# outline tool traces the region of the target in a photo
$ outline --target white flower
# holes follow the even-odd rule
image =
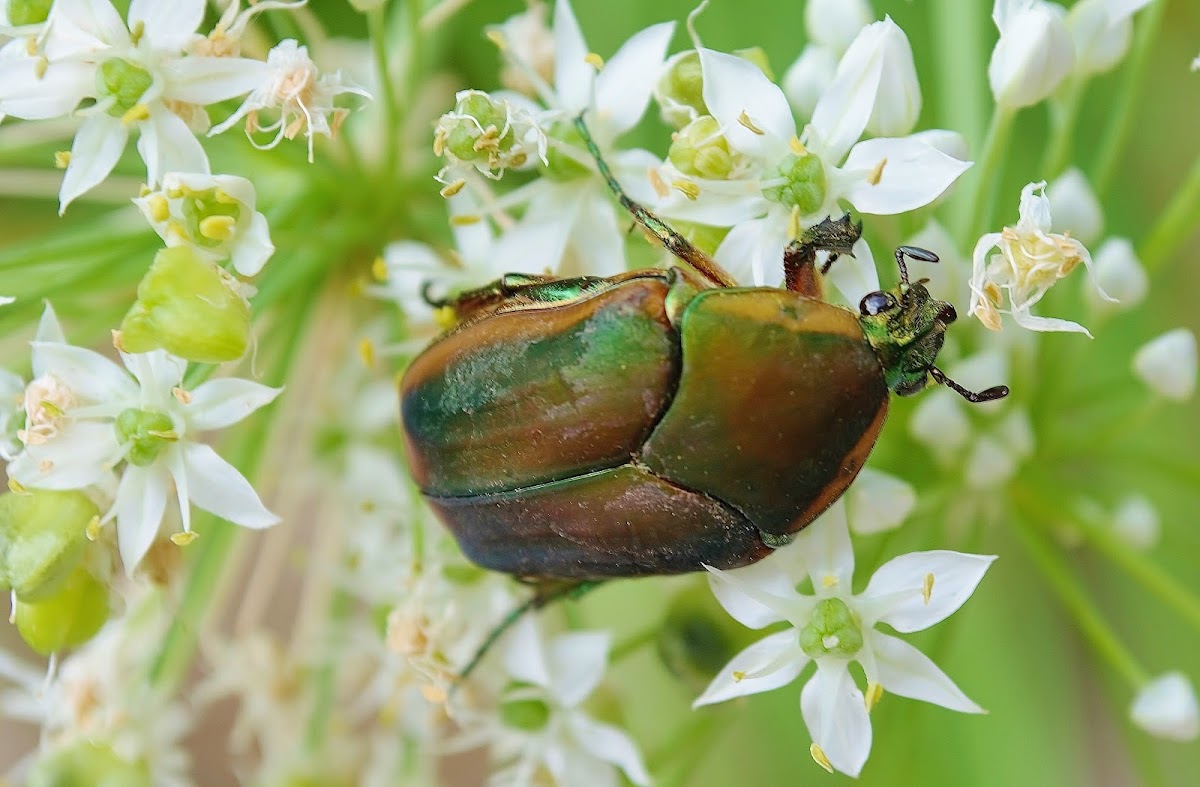
[[[887,531],[899,527],[912,511],[916,504],[916,492],[910,484],[896,477],[869,467],[864,467],[846,493],[846,513],[850,528],[856,534],[865,535]]]
[[[1052,182],[1046,190],[1050,211],[1054,218],[1055,227],[1068,232],[1085,245],[1090,245],[1100,240],[1104,226],[1103,208],[1083,173],[1076,167],[1071,167]]]
[[[305,6],[308,0],[249,0],[248,8],[242,9],[240,0],[229,0],[213,30],[206,37],[195,35],[187,47],[191,54],[219,57],[238,56],[241,51],[241,39],[252,20],[260,13],[270,10],[292,10]]]
[[[1130,716],[1135,724],[1151,734],[1161,738],[1178,741],[1193,741],[1200,735],[1200,712],[1192,682],[1182,672],[1171,672],[1160,676],[1143,686],[1135,698],[1130,710]]]
[[[754,566],[727,572],[708,567],[712,590],[723,607],[742,624],[757,629],[783,621],[792,627],[767,636],[735,656],[693,704],[699,706],[779,688],[795,680],[811,660],[818,668],[801,693],[801,710],[813,740],[812,755],[822,766],[858,776],[872,746],[869,712],[884,690],[970,714],[983,712],[931,661],[908,643],[874,628],[882,622],[903,633],[921,630],[940,622],[962,606],[974,590],[995,557],[944,551],[918,552],[897,557],[880,567],[861,594],[851,593],[854,559],[842,504],[838,503],[796,537],[795,541]],[[867,676],[866,694],[859,690],[848,667],[858,661]],[[811,578],[815,596],[802,595],[795,590],[806,574]]]
[[[785,73],[781,86],[793,109],[801,116],[811,117],[822,95],[836,73],[838,56],[825,47],[810,45],[804,48],[799,56]]]
[[[434,154],[446,157],[450,164],[437,176],[439,181],[448,184],[443,195],[452,196],[465,184],[451,178],[465,167],[473,167],[481,174],[498,180],[507,168],[521,168],[538,163],[547,164],[548,141],[545,132],[539,127],[532,110],[523,103],[493,97],[483,91],[465,90],[457,93],[455,110],[441,115],[435,129]]]
[[[207,445],[196,441],[196,433],[231,426],[273,400],[281,390],[234,378],[210,380],[189,393],[180,387],[186,362],[160,351],[121,357],[129,372],[96,352],[63,343],[34,341],[32,358],[33,378],[26,391],[25,450],[7,466],[10,477],[32,488],[81,489],[102,482],[122,461],[126,462],[113,506],[104,519],[116,518],[120,553],[127,571],[132,573],[157,536],[172,487],[177,498],[184,532],[190,532],[190,501],[201,508],[237,524],[253,528],[269,527],[279,519],[265,508],[246,478]]]
[[[500,697],[499,718],[484,722],[487,726],[469,736],[479,740],[490,740],[497,767],[488,784],[518,787],[537,783],[548,773],[556,785],[585,787],[616,783],[618,767],[633,784],[646,785],[651,781],[634,742],[620,729],[594,720],[580,708],[604,678],[610,645],[609,633],[596,631],[573,631],[544,641],[532,615],[526,615],[515,625],[504,658],[505,668],[512,681]]]
[[[915,126],[922,107],[922,97],[911,46],[906,34],[887,16],[884,21],[867,26],[851,48],[860,47],[882,60],[879,86],[873,109],[866,128],[870,134],[878,136],[900,136],[910,133]]]
[[[1132,34],[1132,16],[1151,2],[1151,0],[1081,0],[1071,7],[1066,19],[1067,26],[1074,41],[1075,51],[1075,69],[1078,74],[1086,76],[1110,71],[1125,55],[1128,50]]]
[[[254,186],[249,180],[237,176],[171,172],[164,175],[160,188],[133,200],[168,247],[186,245],[203,257],[216,261],[231,260],[236,271],[244,276],[256,276],[274,250],[265,216],[255,209],[256,197]]]
[[[518,60],[518,52],[504,50],[512,66],[520,67],[533,84],[546,108],[539,122],[549,135],[550,166],[544,176],[507,196],[494,209],[525,205],[524,216],[501,236],[496,248],[496,264],[509,270],[527,270],[531,258],[562,275],[612,275],[624,270],[624,241],[606,184],[592,169],[590,154],[578,145],[571,121],[583,111],[590,133],[603,152],[617,177],[634,198],[644,202],[654,198],[645,175],[660,162],[646,150],[614,150],[615,139],[638,124],[648,105],[653,87],[663,67],[665,52],[674,29],[674,23],[655,24],[634,35],[597,72],[598,58],[589,51],[568,0],[557,0],[554,13],[555,64],[553,89],[538,77],[534,66]]]
[[[1195,392],[1197,375],[1197,344],[1195,335],[1189,329],[1179,328],[1163,334],[1142,346],[1135,355],[1133,361],[1133,370],[1136,376],[1154,392],[1169,399],[1182,402],[1191,398]]]
[[[489,37],[496,41],[507,55],[506,62],[500,74],[500,83],[507,88],[529,96],[537,94],[537,84],[529,75],[530,70],[541,83],[549,83],[554,79],[555,56],[555,36],[546,23],[548,6],[540,0],[533,0],[523,12],[513,15],[500,24],[487,28]]]
[[[363,89],[344,83],[340,73],[321,74],[308,55],[307,48],[288,38],[269,50],[264,72],[257,72],[260,77],[245,100],[231,116],[210,130],[210,136],[221,133],[245,118],[246,135],[257,148],[266,149],[275,148],[284,138],[293,139],[303,131],[308,141],[308,161],[314,161],[314,139],[316,135],[334,136],[350,110],[335,107],[333,101],[339,94],[348,93],[369,99],[370,95]],[[279,117],[272,122],[263,125],[258,114],[265,110],[278,111]],[[275,134],[272,140],[263,145],[255,141],[254,134],[261,131]]]
[[[833,53],[834,57],[840,57],[859,34],[862,29],[872,23],[875,17],[868,0],[809,0],[805,6],[805,26],[811,41]]]
[[[662,215],[712,225],[733,227],[714,256],[737,280],[756,286],[775,286],[783,280],[782,251],[801,229],[842,213],[842,203],[851,203],[860,213],[886,215],[910,211],[933,202],[970,164],[944,154],[916,136],[872,139],[858,142],[883,93],[885,64],[893,68],[895,41],[904,36],[889,18],[864,28],[843,57],[801,138],[797,138],[795,121],[783,92],[748,60],[701,48],[704,101],[739,159],[727,180],[696,180],[688,199],[674,195],[658,209]],[[868,245],[861,241],[855,247],[855,258],[833,267],[834,280],[850,302],[878,285]]]
[[[989,329],[998,331],[1002,327],[1000,313],[1011,313],[1019,326],[1034,331],[1069,331],[1090,334],[1083,326],[1067,320],[1034,316],[1030,311],[1057,281],[1067,275],[1082,261],[1095,282],[1091,256],[1083,244],[1068,235],[1051,232],[1052,222],[1049,201],[1044,193],[1045,181],[1026,185],[1022,190],[1018,222],[1015,227],[1006,227],[1002,232],[985,234],[974,247],[970,311]],[[1099,294],[1106,300],[1113,300],[1096,284]],[[1002,309],[1006,297],[1010,305]],[[990,253],[998,248],[999,254]]]
[[[1059,5],[1041,0],[996,0],[992,17],[1000,33],[1000,38],[992,54],[988,69],[989,82],[997,105],[1007,109],[1015,109],[1036,104],[1050,96],[1073,68],[1075,60],[1073,43],[1065,21],[1065,10]]]
[[[27,119],[45,119],[72,113],[84,98],[96,103],[78,112],[84,119],[75,137],[60,193],[60,211],[106,178],[123,152],[132,129],[140,133],[137,147],[147,167],[147,181],[155,186],[166,171],[208,172],[206,153],[181,115],[207,124],[202,106],[242,95],[260,81],[263,64],[251,59],[182,56],[204,14],[204,0],[180,0],[169,5],[153,0],[134,0],[129,4],[128,27],[107,0],[57,0],[44,54],[14,60],[0,59],[0,112]]]
[[[1132,495],[1123,500],[1112,516],[1112,530],[1122,541],[1138,550],[1148,550],[1157,544],[1161,531],[1161,525],[1159,515],[1155,507],[1146,497],[1139,495]]]
[[[1144,300],[1149,290],[1149,278],[1138,257],[1132,242],[1125,238],[1112,237],[1106,240],[1097,251],[1094,257],[1096,279],[1101,289],[1115,298],[1115,302],[1102,300],[1093,290],[1088,290],[1085,295],[1093,307],[1125,311],[1134,308]]]

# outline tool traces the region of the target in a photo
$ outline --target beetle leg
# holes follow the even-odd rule
[[[816,249],[811,244],[794,241],[786,247],[783,258],[784,276],[784,286],[789,290],[805,296],[820,299],[823,294],[820,280],[815,271]]]
[[[830,254],[820,270],[822,276],[827,274],[833,263],[842,255],[853,255],[853,246],[861,236],[862,224],[853,222],[848,212],[836,221],[828,218],[804,231],[799,238],[788,245],[784,253],[785,287],[789,290],[809,297],[822,298],[822,291],[820,281],[816,274],[816,255],[818,251],[826,251]]]

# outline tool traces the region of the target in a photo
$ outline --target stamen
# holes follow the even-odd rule
[[[864,703],[869,714],[882,697],[884,693],[884,689],[880,683],[876,681],[868,681],[867,691],[864,695]]]
[[[590,51],[585,57],[585,61],[594,67],[598,71],[603,69],[605,64],[603,59],[598,54]]]
[[[810,153],[797,136],[793,135],[789,141],[789,147],[796,156],[801,157],[807,156]]]
[[[226,241],[232,238],[236,229],[236,219],[231,216],[213,215],[200,220],[198,227],[200,234],[207,239],[218,241]]]
[[[191,393],[177,386],[171,389],[171,392],[174,398],[181,403],[186,405],[191,403],[193,398]]]
[[[144,104],[137,104],[124,113],[121,118],[122,125],[128,126],[138,122],[145,121],[151,116],[148,107]]]
[[[742,671],[733,671],[732,676],[735,682],[740,682],[746,678],[746,672]]]
[[[450,198],[462,191],[466,184],[466,179],[460,178],[443,187],[439,193],[444,198]]]
[[[376,360],[376,354],[373,342],[368,338],[365,337],[360,340],[358,348],[360,357],[365,365],[369,368],[373,368]]]
[[[831,588],[837,586],[839,581],[836,575],[828,574],[822,578],[822,585],[826,588]]]
[[[800,217],[801,217],[799,205],[793,205],[789,218],[787,231],[789,241],[795,241],[800,237],[801,231]]]
[[[386,262],[382,256],[377,256],[372,263],[371,268],[372,277],[378,282],[383,282],[387,280],[388,276],[388,271]]]
[[[649,167],[647,173],[648,179],[652,188],[660,198],[666,198],[669,194],[669,188],[655,167]]]
[[[183,547],[188,545],[195,541],[198,537],[198,533],[191,531],[185,531],[183,532],[175,533],[170,538],[171,541],[178,546]]]
[[[156,194],[147,199],[147,206],[149,210],[151,220],[156,223],[163,223],[167,221],[170,215],[168,199],[163,194]]]
[[[930,603],[935,578],[933,573],[927,573],[924,578],[922,594],[925,605]]]
[[[745,110],[743,110],[738,117],[738,123],[756,135],[764,136],[766,132],[754,124]]]
[[[700,188],[693,182],[686,179],[675,179],[671,184],[675,189],[681,192],[684,196],[693,201],[697,199],[700,194]]]
[[[66,169],[70,162],[71,155],[70,151],[56,151],[54,155],[54,164],[57,169]]]
[[[887,158],[885,157],[879,161],[868,175],[867,178],[868,183],[873,186],[878,185],[881,179],[885,167],[887,163]]]
[[[815,762],[829,773],[834,773],[834,768],[822,749],[815,741],[810,745],[809,754]]]
[[[85,527],[85,534],[88,540],[94,542],[99,538],[102,524],[99,515],[94,515]]]
[[[469,226],[478,223],[483,220],[481,216],[473,214],[462,214],[458,215],[450,216],[449,223],[453,226]]]

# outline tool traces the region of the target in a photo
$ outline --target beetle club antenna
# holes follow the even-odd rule
[[[895,249],[895,258],[900,272],[902,284],[906,287],[910,285],[909,276],[905,261],[906,256],[913,259],[933,263],[938,263],[939,259],[938,255],[931,251],[922,248],[910,246],[900,246]]]
[[[957,393],[970,403],[983,403],[1001,399],[1009,395],[1010,389],[1004,385],[994,386],[980,392],[975,392],[967,389],[948,377],[934,365],[929,371],[931,375],[937,383],[944,385]],[[900,253],[897,249],[897,256],[899,259]]]
[[[714,285],[721,287],[736,287],[738,283],[711,258],[643,206],[628,196],[609,168],[587,127],[582,114],[573,121],[588,151],[595,161],[597,169],[622,206],[651,234],[674,255],[690,265]]]

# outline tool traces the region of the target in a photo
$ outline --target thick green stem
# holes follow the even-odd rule
[[[977,149],[983,138],[989,93],[985,69],[990,54],[984,35],[990,25],[987,3],[958,0],[934,0],[928,4],[930,22],[933,32],[932,40],[939,42],[933,49],[937,64],[937,92],[940,127],[957,130],[967,138],[973,149]]]
[[[387,6],[386,3],[368,13],[369,35],[376,68],[380,79],[380,95],[374,98],[382,103],[386,126],[394,135],[399,135],[400,123],[400,115],[396,90],[388,59],[387,26],[386,20]],[[393,143],[386,146],[383,174],[386,178],[394,175],[399,164],[400,149],[393,136]],[[408,42],[408,46],[414,46],[413,41],[419,37],[414,34]],[[414,0],[406,0],[406,5],[412,5]]]
[[[1145,241],[1139,254],[1141,261],[1148,272],[1153,273],[1163,266],[1171,257],[1200,227],[1200,155],[1193,163],[1189,174],[1164,211]]]
[[[1140,14],[1136,22],[1136,33],[1123,78],[1114,98],[1109,104],[1108,115],[1110,122],[1101,140],[1091,182],[1098,197],[1103,201],[1112,183],[1132,125],[1138,119],[1135,109],[1138,93],[1144,83],[1150,56],[1162,24],[1168,0],[1154,0]]]
[[[1050,103],[1052,132],[1043,160],[1041,176],[1050,181],[1062,174],[1071,162],[1076,124],[1086,81],[1077,77],[1072,77],[1067,81],[1058,97]]]
[[[996,197],[1003,174],[1003,163],[1008,147],[1016,111],[996,105],[980,157],[980,161],[970,174],[969,195],[964,213],[960,217],[956,238],[961,248],[970,248],[976,236],[989,227],[995,209]]]
[[[1046,542],[1043,534],[1037,531],[1031,520],[1024,516],[1017,516],[1015,530],[1021,542],[1081,631],[1099,655],[1136,690],[1148,680],[1148,674],[1113,631],[1076,581],[1061,556]]]

